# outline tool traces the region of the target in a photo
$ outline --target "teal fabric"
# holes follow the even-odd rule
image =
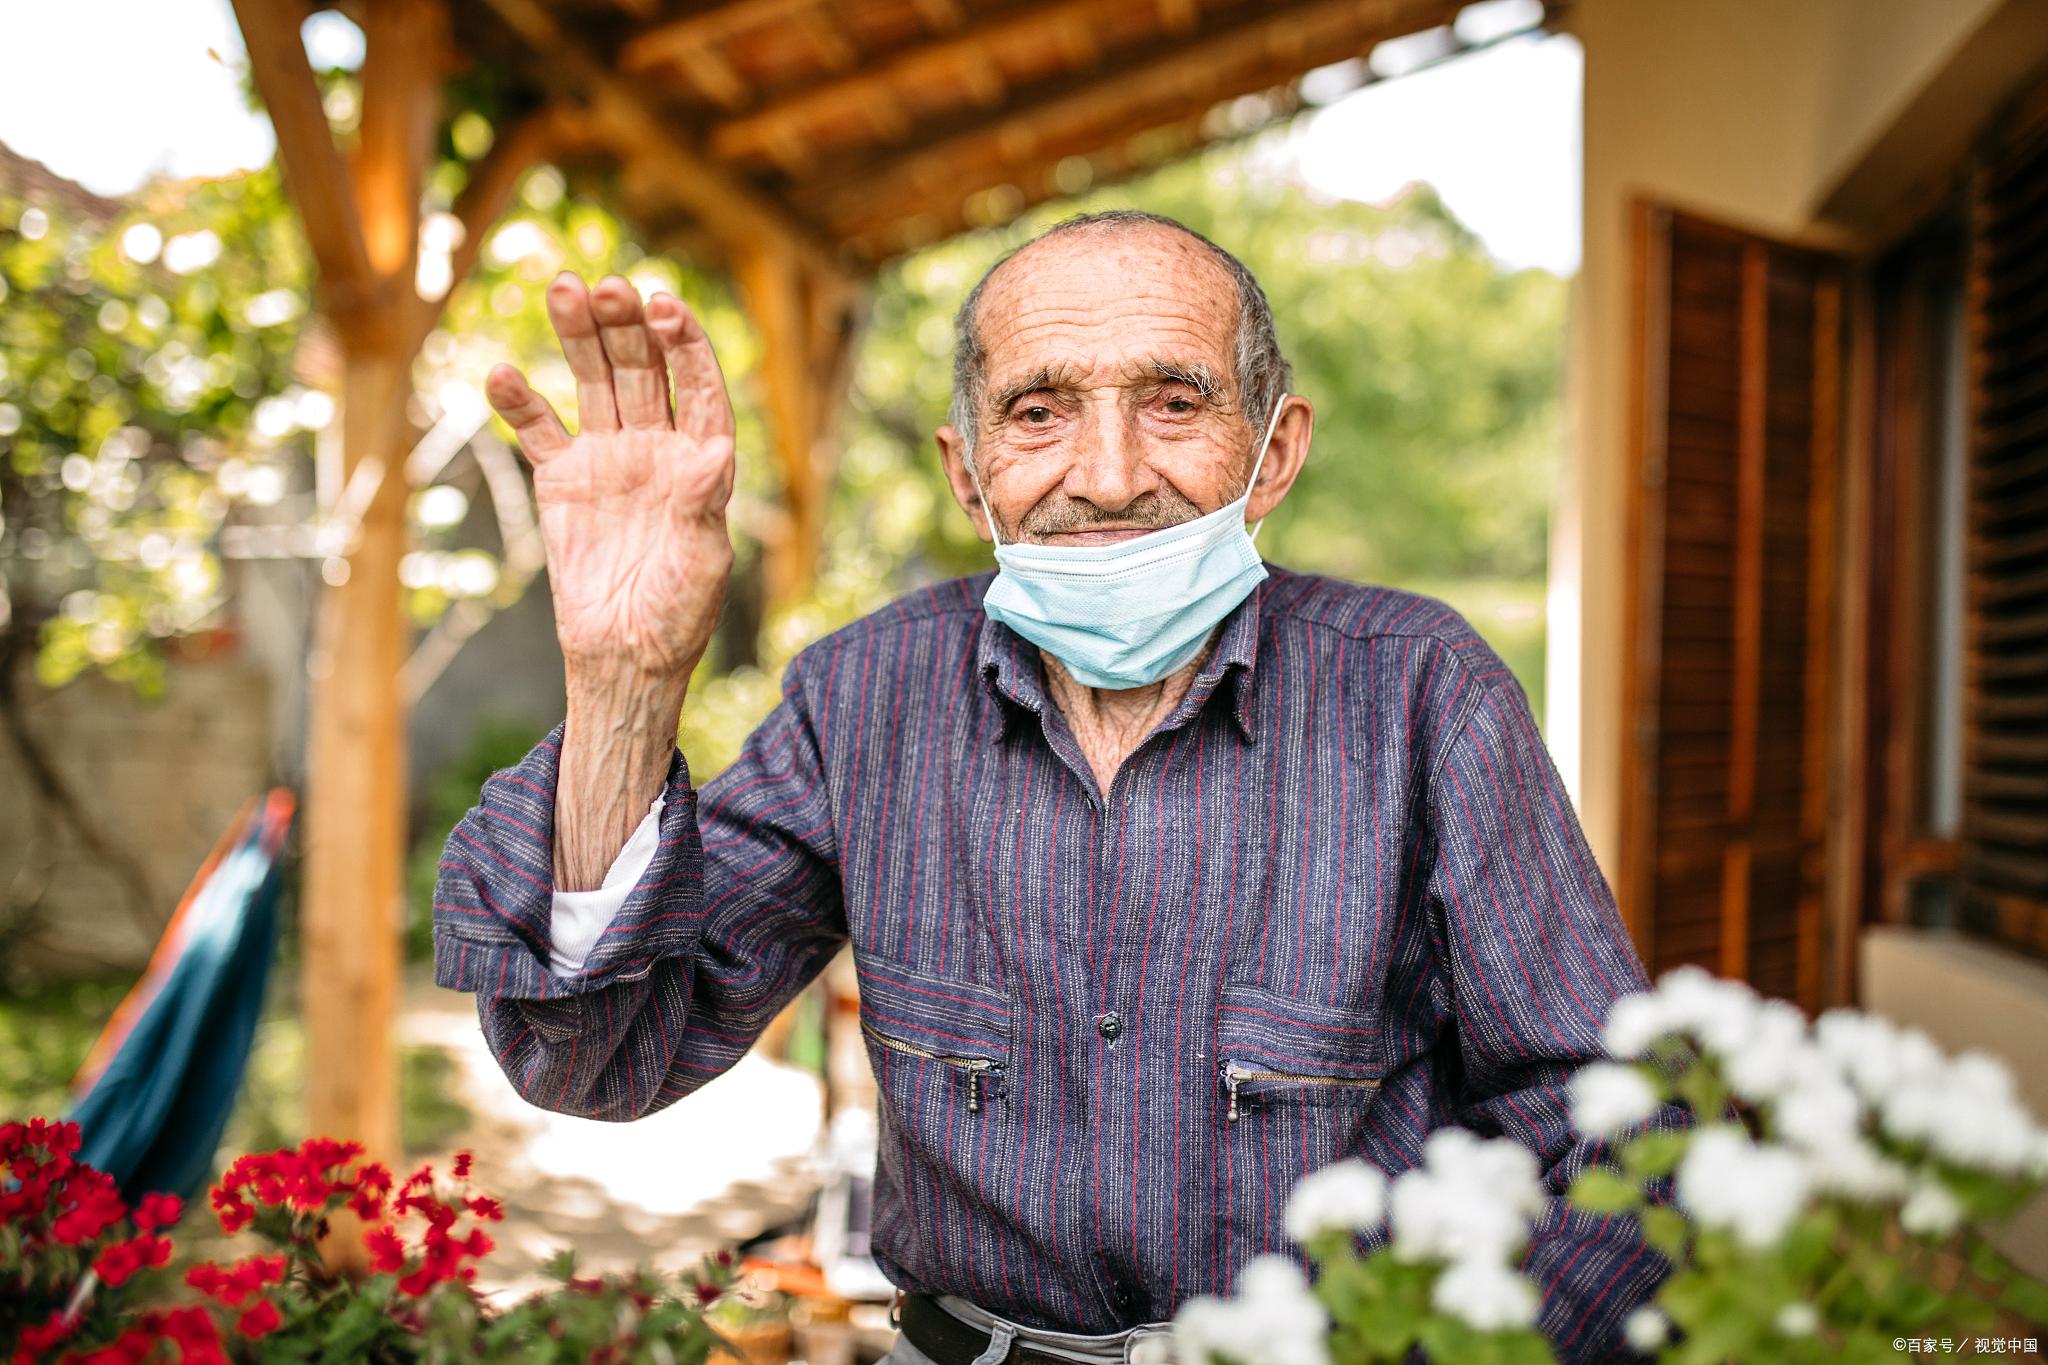
[[[242,1080],[277,946],[281,848],[289,816],[275,802],[253,805],[238,838],[197,890],[183,920],[171,930],[182,940],[173,959],[151,965],[161,978],[155,994],[89,1091],[79,1098],[70,1115],[82,1128],[81,1159],[113,1175],[130,1201],[154,1191],[192,1198],[211,1175],[213,1158]]]

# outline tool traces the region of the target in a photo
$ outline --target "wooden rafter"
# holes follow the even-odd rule
[[[1200,114],[1223,100],[1270,88],[1310,68],[1355,55],[1385,37],[1447,21],[1459,6],[1446,0],[1324,0],[1274,11],[1261,8],[1209,29],[1163,56],[1122,68],[1114,82],[1082,76],[1068,78],[1030,103],[965,123],[953,133],[884,164],[857,164],[791,190],[790,197],[845,239],[863,238],[900,219],[905,205],[929,202],[935,194],[965,198],[976,190],[1005,183],[1006,171],[1047,161],[1041,149],[1105,144],[1110,137]]]
[[[485,239],[510,207],[518,185],[525,172],[563,144],[563,122],[552,109],[539,109],[518,118],[499,130],[490,149],[471,170],[469,179],[451,209],[461,227],[461,239],[450,258],[450,291],[468,277],[480,255]],[[408,349],[417,350],[440,315],[447,295],[431,299],[417,299],[406,341]]]
[[[615,147],[638,154],[658,155],[668,162],[675,201],[698,217],[715,236],[726,243],[771,242],[791,251],[806,268],[834,275],[840,270],[833,248],[786,210],[707,156],[652,105],[639,85],[619,76],[562,26],[538,0],[483,0],[538,58],[533,71],[560,95],[586,104]]]
[[[1022,0],[943,37],[914,46],[849,75],[811,87],[804,92],[718,126],[707,141],[711,152],[722,160],[737,162],[766,155],[779,134],[831,119],[856,116],[878,98],[894,98],[896,90],[954,77],[963,67],[990,63],[990,53],[1044,39],[1058,41],[1061,35],[1127,11],[1131,0]]]
[[[821,0],[730,0],[726,3],[711,5],[661,24],[633,37],[622,48],[618,57],[623,71],[641,72],[672,62],[682,53],[715,44],[735,34],[792,18],[817,7]]]
[[[308,10],[293,0],[232,0],[257,89],[271,117],[287,186],[298,211],[319,273],[324,306],[342,329],[362,306],[371,285],[372,271],[346,166],[333,138],[299,30]]]

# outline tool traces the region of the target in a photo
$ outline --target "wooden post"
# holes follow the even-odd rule
[[[850,357],[860,293],[840,280],[807,269],[800,256],[774,241],[756,241],[733,248],[734,270],[762,340],[762,369],[776,461],[782,477],[786,517],[776,542],[765,547],[767,592],[771,605],[786,605],[800,597],[812,582],[822,548],[826,502],[834,465],[830,434],[850,376]]]

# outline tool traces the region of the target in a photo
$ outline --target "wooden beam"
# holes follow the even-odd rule
[[[399,1157],[398,1074],[392,1023],[397,1007],[404,904],[406,715],[401,682],[409,641],[398,570],[407,542],[402,454],[412,352],[407,342],[416,304],[413,276],[420,222],[420,192],[436,128],[445,49],[445,10],[423,0],[370,0],[359,11],[366,39],[362,122],[351,182],[374,287],[356,327],[344,337],[343,444],[346,478],[372,489],[350,543],[327,569],[314,649],[308,665],[311,689],[301,992],[307,1042],[307,1120],[312,1131],[362,1141],[376,1160]],[[331,1251],[343,1262],[359,1261],[356,1238],[338,1237]]]
[[[958,0],[913,0],[913,4],[926,25],[935,32],[946,32],[958,28],[964,20]]]
[[[446,14],[438,3],[402,3],[398,0],[375,0],[362,11],[366,45],[361,74],[362,106],[357,149],[351,164],[363,239],[371,268],[383,292],[410,299],[416,267],[423,185],[438,129],[441,65],[447,40]]]
[[[731,35],[789,19],[815,7],[820,0],[729,0],[668,21],[628,39],[619,52],[620,69],[630,72],[643,72],[679,59],[680,54],[716,43]]]
[[[724,123],[713,131],[707,145],[720,160],[736,162],[765,155],[776,137],[787,130],[853,115],[879,97],[891,97],[898,87],[923,85],[950,77],[971,61],[987,61],[991,52],[1040,40],[1058,41],[1063,32],[1129,11],[1129,0],[1025,0],[941,38],[915,46],[841,78],[819,84],[761,110]]]
[[[950,133],[891,161],[842,162],[829,178],[792,186],[787,196],[827,222],[836,237],[862,236],[892,216],[892,207],[937,190],[955,190],[962,196],[1003,181],[989,177],[987,167],[1015,164],[1040,145],[1141,117],[1160,124],[1200,113],[1229,98],[1260,91],[1309,69],[1351,56],[1383,39],[1447,21],[1459,7],[1448,0],[1314,0],[1294,7],[1242,11],[1155,58],[1121,67],[1113,81],[1087,76],[1064,79],[1026,104],[965,121]]]
[[[815,7],[798,10],[795,17],[825,66],[834,71],[845,71],[856,65],[861,57],[858,50],[829,12]]]
[[[770,602],[784,605],[799,598],[810,582],[821,540],[823,497],[813,457],[818,428],[800,265],[792,254],[770,241],[743,246],[735,254],[734,269],[762,342],[761,367],[773,443],[789,521],[783,543],[766,546]]]
[[[571,100],[587,102],[617,148],[643,154],[659,154],[670,164],[675,201],[699,217],[719,240],[736,243],[767,242],[796,256],[804,268],[826,274],[842,273],[835,250],[785,209],[709,158],[652,105],[639,85],[617,75],[564,29],[538,0],[483,0],[520,37],[535,58],[534,73]]]
[[[336,147],[299,30],[308,10],[297,0],[231,0],[249,57],[252,77],[273,123],[287,188],[297,209],[318,271],[321,306],[345,332],[371,286],[372,273],[344,160]]]
[[[541,109],[516,119],[499,131],[488,153],[470,168],[470,177],[451,209],[463,229],[461,240],[451,254],[449,292],[435,299],[417,299],[413,307],[414,317],[402,345],[409,352],[416,352],[439,317],[449,296],[472,272],[488,235],[510,207],[519,182],[528,169],[552,153],[562,129],[553,109]]]
[[[677,63],[690,82],[706,97],[727,110],[739,109],[749,99],[749,87],[724,57],[709,47],[693,47],[678,54]]]
[[[1207,135],[1205,114],[1193,114],[1162,124],[1147,118],[1101,131],[1085,129],[1036,145],[1028,162],[988,164],[962,176],[971,187],[963,191],[960,180],[924,190],[920,198],[900,201],[874,221],[845,225],[845,241],[873,263],[969,228],[991,225],[971,212],[974,194],[988,185],[1003,185],[1015,189],[1014,210],[1019,214],[1045,201],[1142,174],[1177,156],[1224,141]],[[1061,165],[1078,156],[1091,167],[1084,185],[1061,184]],[[1281,104],[1277,118],[1298,111],[1298,100]]]

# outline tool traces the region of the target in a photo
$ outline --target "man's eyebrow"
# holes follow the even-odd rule
[[[992,408],[998,414],[1005,413],[1018,398],[1038,390],[1067,390],[1078,386],[1078,377],[1069,366],[1044,366],[1034,373],[1005,385],[992,394]]]
[[[1157,381],[1183,383],[1195,389],[1205,399],[1214,400],[1222,394],[1223,386],[1216,374],[1201,362],[1173,361],[1155,359],[1145,362],[1141,369],[1144,374]]]

